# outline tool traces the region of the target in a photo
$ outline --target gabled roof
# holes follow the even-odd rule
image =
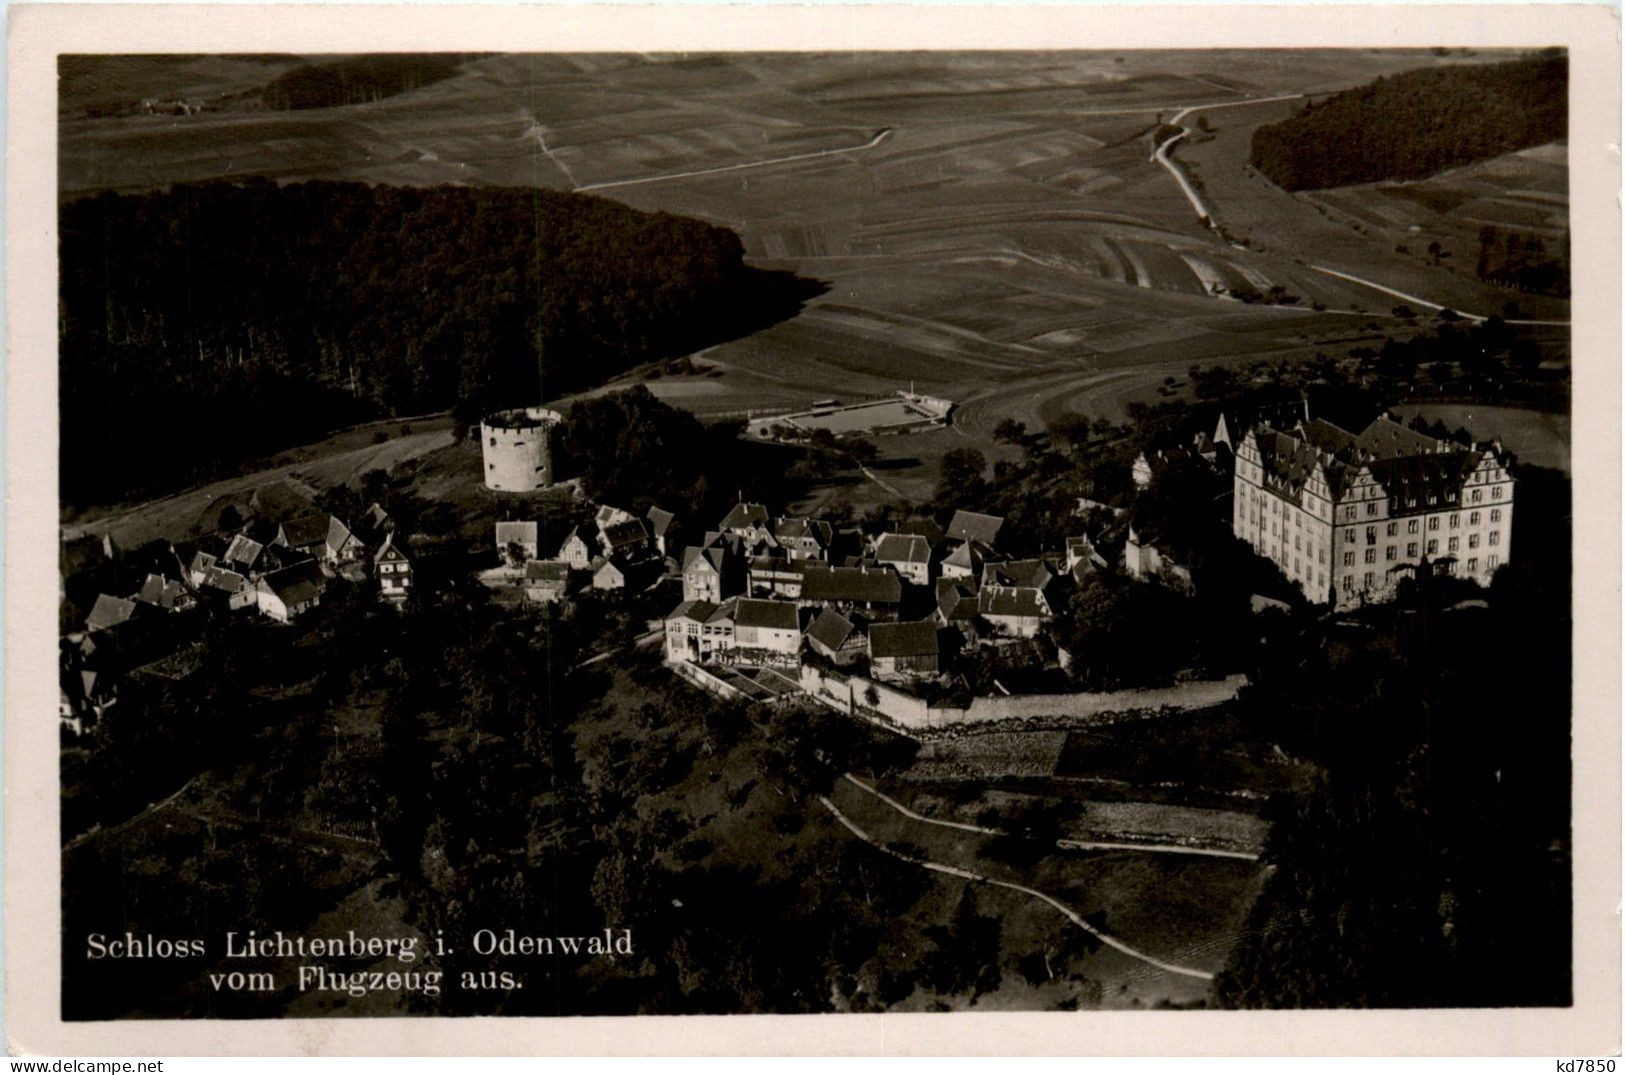
[[[260,582],[267,587],[289,607],[304,604],[320,596],[325,587],[325,579],[320,570],[313,562],[307,562],[278,570],[263,577]]]
[[[545,581],[567,583],[569,576],[569,565],[561,561],[539,560],[526,561],[524,578],[528,581]]]
[[[390,526],[392,520],[386,510],[378,503],[374,502],[370,506],[359,524],[358,529],[364,528],[374,533],[380,533]]]
[[[961,509],[955,512],[950,522],[946,536],[948,540],[961,541],[979,541],[989,546],[996,546],[1004,520],[1000,517]]]
[[[974,576],[980,576],[986,562],[1003,559],[997,551],[984,543],[973,539],[960,545],[943,561],[944,565],[967,570]]]
[[[536,546],[538,542],[538,523],[534,521],[498,521],[495,525],[495,543],[500,550],[510,544],[518,544],[524,546]]]
[[[845,617],[831,609],[823,609],[807,629],[807,636],[831,650],[839,650],[857,631],[856,625]]]
[[[888,658],[934,656],[938,654],[938,638],[936,625],[930,621],[895,623],[876,623],[869,629],[869,650],[872,658]]]
[[[691,600],[682,602],[664,618],[669,621],[676,620],[688,620],[700,623],[706,622],[717,611],[718,606],[710,602],[702,600]]]
[[[898,575],[886,568],[828,567],[818,564],[808,564],[803,567],[803,582],[801,598],[806,601],[843,601],[876,604],[896,604],[901,601],[902,585]]]
[[[990,586],[982,588],[978,595],[978,611],[982,616],[1044,617],[1050,614],[1039,590],[1029,587]]]
[[[100,593],[86,621],[87,628],[92,631],[108,629],[128,621],[136,614],[136,603],[132,600]]]
[[[239,593],[248,588],[248,583],[245,577],[236,572],[217,567],[211,567],[205,574],[200,584],[201,588],[213,589],[223,591],[229,594]]]
[[[705,623],[710,624],[732,623],[734,618],[739,598],[731,597],[715,607],[714,611],[706,618]]]
[[[614,551],[628,546],[645,544],[648,540],[648,534],[642,522],[634,519],[609,525],[602,531],[604,542]]]
[[[800,542],[810,540],[817,543],[821,547],[827,547],[833,539],[833,527],[826,521],[818,519],[786,517],[776,520],[773,529],[773,536],[781,542]]]
[[[330,528],[330,517],[324,514],[314,514],[293,519],[281,524],[280,535],[283,543],[292,547],[301,548],[326,543]]]
[[[1055,574],[1044,560],[1036,559],[997,563],[990,563],[984,566],[981,579],[981,586],[1010,586],[1043,589],[1053,581]]]
[[[876,545],[874,557],[877,562],[886,563],[913,563],[926,564],[930,562],[931,546],[924,536],[898,533],[888,533],[881,536]]]
[[[387,561],[394,562],[403,562],[409,559],[407,554],[394,540],[396,535],[392,530],[385,534],[383,543],[374,558],[375,562]]]
[[[746,598],[740,597],[737,602],[735,621],[737,626],[799,631],[798,606],[793,602]]]
[[[253,567],[263,553],[263,545],[244,535],[235,535],[220,560],[221,563],[239,564],[245,567]]]
[[[681,560],[681,570],[686,573],[692,566],[701,566],[720,574],[724,568],[727,555],[726,550],[718,546],[705,547],[689,546],[684,549]]]
[[[719,525],[719,530],[726,532],[743,530],[753,527],[767,527],[769,518],[765,505],[741,502],[733,507]]]
[[[201,550],[195,552],[188,566],[188,574],[201,574],[205,573],[216,565],[219,558],[213,554]]]
[[[634,518],[631,513],[619,508],[608,505],[600,505],[595,514],[595,523],[600,530],[626,521]]]
[[[941,526],[934,520],[928,517],[915,517],[896,525],[896,532],[902,534],[909,534],[922,536],[934,546],[944,540],[945,535]]]
[[[179,581],[169,579],[161,575],[149,573],[146,577],[141,588],[135,596],[135,600],[167,609],[172,609],[186,592],[185,586]]]
[[[336,516],[329,516],[329,523],[326,538],[327,546],[335,551],[342,549],[352,536],[352,532],[348,526]]]
[[[651,506],[646,515],[651,534],[658,539],[671,529],[675,519],[675,515],[656,506]]]

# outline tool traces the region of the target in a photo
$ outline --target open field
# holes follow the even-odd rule
[[[413,184],[498,184],[593,190],[640,208],[690,214],[737,230],[753,263],[823,280],[829,289],[793,319],[703,353],[718,375],[651,380],[655,394],[703,415],[891,393],[910,384],[958,404],[953,431],[882,440],[882,454],[901,464],[886,480],[915,496],[935,479],[930,438],[988,448],[992,426],[1005,416],[1035,424],[1068,409],[1109,416],[1192,364],[1308,354],[1372,322],[1387,323],[1395,298],[1311,267],[1329,267],[1470,312],[1494,312],[1513,300],[1536,317],[1566,318],[1566,304],[1501,290],[1473,280],[1464,238],[1480,218],[1511,221],[1519,212],[1552,228],[1561,213],[1562,155],[1537,150],[1400,190],[1336,192],[1322,199],[1284,194],[1245,166],[1252,127],[1286,115],[1295,101],[1246,104],[1247,99],[1332,92],[1398,70],[1463,60],[1418,51],[1334,51],[630,56],[497,56],[468,61],[459,77],[369,105],[289,113],[211,113],[182,117],[64,118],[59,167],[63,194],[246,175]],[[1151,159],[1150,132],[1179,112],[1192,125],[1213,105],[1208,132],[1181,142],[1174,158],[1195,174],[1236,246],[1203,226],[1168,172]],[[268,64],[223,64],[220,72],[188,71],[199,84],[247,83]],[[1281,286],[1294,305],[1243,305],[1228,293]],[[1435,267],[1422,254],[1435,231],[1451,255]],[[144,84],[134,60],[118,71],[121,88]]]

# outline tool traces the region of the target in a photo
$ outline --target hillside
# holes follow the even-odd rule
[[[263,99],[267,108],[293,110],[363,104],[401,93],[452,77],[460,69],[456,58],[436,55],[372,55],[315,63],[303,64],[276,77],[264,88]]]
[[[542,190],[461,188],[405,189],[358,184],[253,182],[183,186],[148,196],[103,195],[66,204],[61,210],[62,486],[65,501],[135,493],[219,473],[242,459],[319,438],[338,425],[381,414],[408,415],[452,408],[465,418],[498,403],[559,397],[646,360],[686,352],[747,332],[795,310],[807,282],[743,265],[741,244],[732,231],[665,213],[645,213],[595,197]]]
[[[1287,191],[1318,189],[1385,180],[1417,180],[1448,169],[1567,137],[1567,59],[1563,55],[1544,55],[1496,64],[1431,68],[1400,73],[1333,96],[1318,105],[1311,102],[1285,121],[1261,127],[1253,135],[1251,161],[1256,168]]]

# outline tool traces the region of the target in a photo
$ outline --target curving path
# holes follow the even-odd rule
[[[859,145],[807,152],[779,157],[675,173],[594,183],[576,186],[576,191],[593,191],[718,174],[857,152],[875,148],[891,135],[892,127],[882,129],[867,142]]]
[[[1058,910],[1077,926],[1106,945],[1132,958],[1169,973],[1206,981],[1214,979],[1211,973],[1166,962],[1134,948],[1089,924],[1074,910],[1047,894],[1029,887],[988,877],[972,871],[903,854],[880,843],[843,814],[827,797],[820,795],[818,800],[842,825],[860,839],[892,857],[931,871],[1011,890],[1039,899]]]
[[[1257,862],[1258,855],[1252,853],[1175,844],[1090,841],[1063,838],[1055,841],[1058,848],[1078,850],[1116,850],[1229,858]],[[918,822],[985,835],[1001,836],[1010,834],[1000,829],[927,817],[916,812],[850,773],[846,773],[843,778],[880,801],[901,815]]]

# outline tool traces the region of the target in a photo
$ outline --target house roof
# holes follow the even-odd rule
[[[827,547],[833,539],[833,527],[825,520],[793,517],[785,517],[776,521],[773,530],[774,536],[780,541],[812,541],[823,547]]]
[[[715,607],[713,612],[704,621],[709,624],[732,623],[734,618],[739,598],[735,597],[730,597]]]
[[[340,550],[352,538],[352,531],[345,523],[336,516],[329,516],[329,521],[326,539],[328,546],[335,551]]]
[[[202,574],[214,567],[218,561],[219,557],[200,549],[194,553],[188,567],[188,573]]]
[[[726,531],[744,530],[753,527],[767,527],[770,518],[764,505],[740,502],[731,509],[719,525],[719,530]]]
[[[936,625],[930,621],[895,623],[877,623],[871,626],[869,632],[869,649],[872,658],[934,656],[938,654],[938,639]]]
[[[219,561],[223,563],[231,563],[252,567],[259,559],[263,551],[262,544],[244,535],[235,535]]]
[[[567,583],[569,575],[569,565],[561,561],[543,560],[529,560],[525,565],[525,580],[530,581],[547,581]]]
[[[995,546],[1004,521],[1001,517],[960,509],[955,512],[950,522],[946,536],[949,540],[964,541],[979,541],[990,546]]]
[[[675,520],[675,515],[656,506],[651,506],[646,515],[651,533],[657,538],[662,536],[670,530]]]
[[[716,613],[718,606],[710,602],[702,600],[684,600],[665,617],[666,620],[690,620],[696,622],[703,623]]]
[[[924,536],[898,533],[888,533],[881,536],[876,545],[874,557],[876,561],[883,563],[930,563],[931,546]]]
[[[808,601],[845,601],[875,604],[896,604],[901,601],[902,585],[898,575],[886,568],[826,567],[820,564],[808,564],[803,567],[802,599]]]
[[[261,582],[289,607],[305,604],[319,597],[325,587],[325,580],[315,563],[301,563],[270,573],[262,578]]]
[[[1050,615],[1039,589],[1028,587],[986,586],[978,592],[978,611],[980,615],[989,616],[1043,617]]]
[[[500,550],[510,544],[535,547],[538,541],[538,522],[533,521],[498,521],[495,525],[495,543]]]
[[[87,628],[92,631],[108,629],[128,621],[136,614],[136,604],[132,599],[120,598],[105,594],[100,594],[86,620]]]
[[[798,606],[793,602],[746,598],[739,598],[735,618],[736,625],[742,627],[755,627],[799,631]]]
[[[392,530],[385,534],[382,544],[374,558],[375,562],[382,561],[398,562],[408,560],[407,552],[395,543],[395,534]]]
[[[990,585],[1025,587],[1043,589],[1055,578],[1054,572],[1044,560],[1035,559],[985,564],[980,584],[984,588]]]
[[[141,588],[133,599],[167,609],[174,608],[179,599],[187,592],[185,585],[176,580],[172,580],[158,574],[148,573]]]
[[[934,520],[928,517],[918,517],[904,521],[896,526],[896,533],[918,535],[923,537],[933,545],[943,541],[945,536],[942,527]]]
[[[938,610],[944,617],[952,619],[961,602],[968,600],[971,604],[971,615],[975,614],[976,583],[972,582],[968,583],[964,578],[944,577],[938,579],[936,584],[937,604]]]
[[[647,543],[648,535],[642,522],[635,519],[612,524],[602,530],[603,540],[612,550]]]
[[[318,514],[299,517],[283,523],[280,532],[283,543],[290,546],[302,548],[327,542],[330,529],[330,517],[325,514]]]
[[[698,560],[702,566],[707,567],[720,574],[723,568],[727,554],[725,549],[715,546],[702,548],[694,546],[687,546],[682,553],[681,568],[686,573]]]
[[[246,578],[239,573],[218,567],[212,567],[206,571],[200,584],[202,588],[221,590],[229,594],[238,594],[249,587]]]
[[[820,612],[808,628],[806,636],[831,650],[837,650],[853,636],[857,629],[853,623],[836,611],[826,608]]]
[[[986,562],[1003,559],[995,550],[983,542],[973,539],[960,545],[943,561],[944,565],[966,570],[975,576],[980,576]]]
[[[600,505],[595,514],[595,522],[600,530],[624,522],[633,518],[630,512],[610,505]]]

